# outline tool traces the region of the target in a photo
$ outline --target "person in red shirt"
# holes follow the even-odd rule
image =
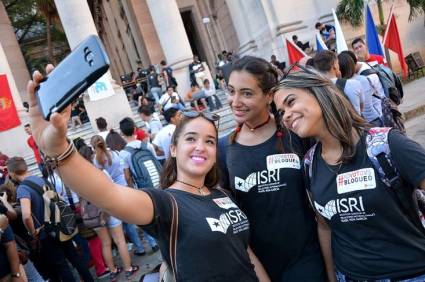
[[[26,124],[24,127],[25,131],[29,136],[28,140],[27,138],[27,143],[29,147],[33,150],[34,156],[39,169],[42,174],[43,178],[47,178],[48,176],[48,174],[43,160],[41,154],[35,141],[32,135],[32,132],[29,124]]]
[[[149,134],[148,134],[142,129],[138,128],[137,127],[135,131],[136,135],[136,139],[140,141],[145,142],[149,140],[146,138],[149,138]]]
[[[382,55],[370,54],[369,52],[365,42],[362,38],[357,38],[352,41],[352,47],[359,61],[361,61],[369,63],[373,65],[378,64],[388,66],[385,57],[381,56]]]

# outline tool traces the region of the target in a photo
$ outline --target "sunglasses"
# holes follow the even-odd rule
[[[288,69],[284,74],[281,79],[282,80],[284,79],[292,72],[302,71],[309,74],[316,74],[308,69],[308,68],[301,65],[297,62],[296,62],[290,66],[289,67]]]
[[[208,113],[200,112],[192,110],[182,110],[181,112],[184,117],[191,118],[203,117],[208,120],[214,123],[217,122],[217,129],[219,129],[220,121],[220,117],[218,114],[212,113]]]

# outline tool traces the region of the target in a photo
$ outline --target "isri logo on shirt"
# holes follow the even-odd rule
[[[206,220],[212,231],[222,232],[220,233],[226,234],[229,226],[233,225],[233,232],[236,233],[242,231],[241,226],[243,229],[248,229],[248,223],[246,215],[239,209],[234,209],[236,210],[231,210],[227,212],[220,215],[219,219],[207,217]],[[246,228],[245,227],[246,224]]]
[[[234,185],[235,189],[244,192],[249,192],[253,187],[258,186],[258,192],[268,192],[275,191],[279,190],[280,186],[286,186],[286,183],[280,183],[280,168],[275,170],[265,170],[251,173],[245,180],[239,177],[235,176],[234,181]]]

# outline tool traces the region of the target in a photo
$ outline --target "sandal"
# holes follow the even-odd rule
[[[121,267],[116,267],[116,271],[115,272],[111,271],[110,272],[110,278],[113,282],[115,280],[118,275],[122,272],[123,268]]]
[[[125,271],[125,275],[127,279],[129,278],[140,269],[139,266],[132,266],[131,270],[127,271]]]

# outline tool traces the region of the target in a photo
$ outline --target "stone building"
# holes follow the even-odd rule
[[[317,21],[333,23],[331,9],[336,7],[339,1],[335,0],[303,0],[299,1],[279,0],[125,0],[110,1],[94,0],[90,2],[98,30],[114,63],[111,70],[113,77],[118,80],[119,75],[133,71],[136,66],[136,62],[139,58],[144,65],[157,64],[163,59],[167,59],[171,65],[182,64],[187,66],[193,54],[197,55],[213,69],[217,59],[217,54],[224,50],[231,51],[240,55],[250,54],[269,59],[273,53],[280,60],[286,61],[287,54],[284,39],[296,34],[301,41],[309,41],[313,46],[315,33],[314,25]],[[397,19],[404,46],[405,55],[418,51],[425,57],[425,32],[423,15],[408,23],[409,6],[405,0],[394,1]],[[343,30],[348,43],[356,37],[365,35],[363,27],[355,28],[343,23]],[[161,41],[161,34],[166,30],[172,33],[183,30],[177,42],[173,39],[166,36]],[[385,19],[386,21],[392,3],[383,1]],[[376,3],[369,1],[370,6],[378,24],[378,15]],[[180,54],[177,62],[169,58],[174,51]],[[190,50],[181,50],[184,40],[190,44]],[[399,68],[396,56],[392,56],[395,69]],[[180,19],[174,18],[178,14]]]

